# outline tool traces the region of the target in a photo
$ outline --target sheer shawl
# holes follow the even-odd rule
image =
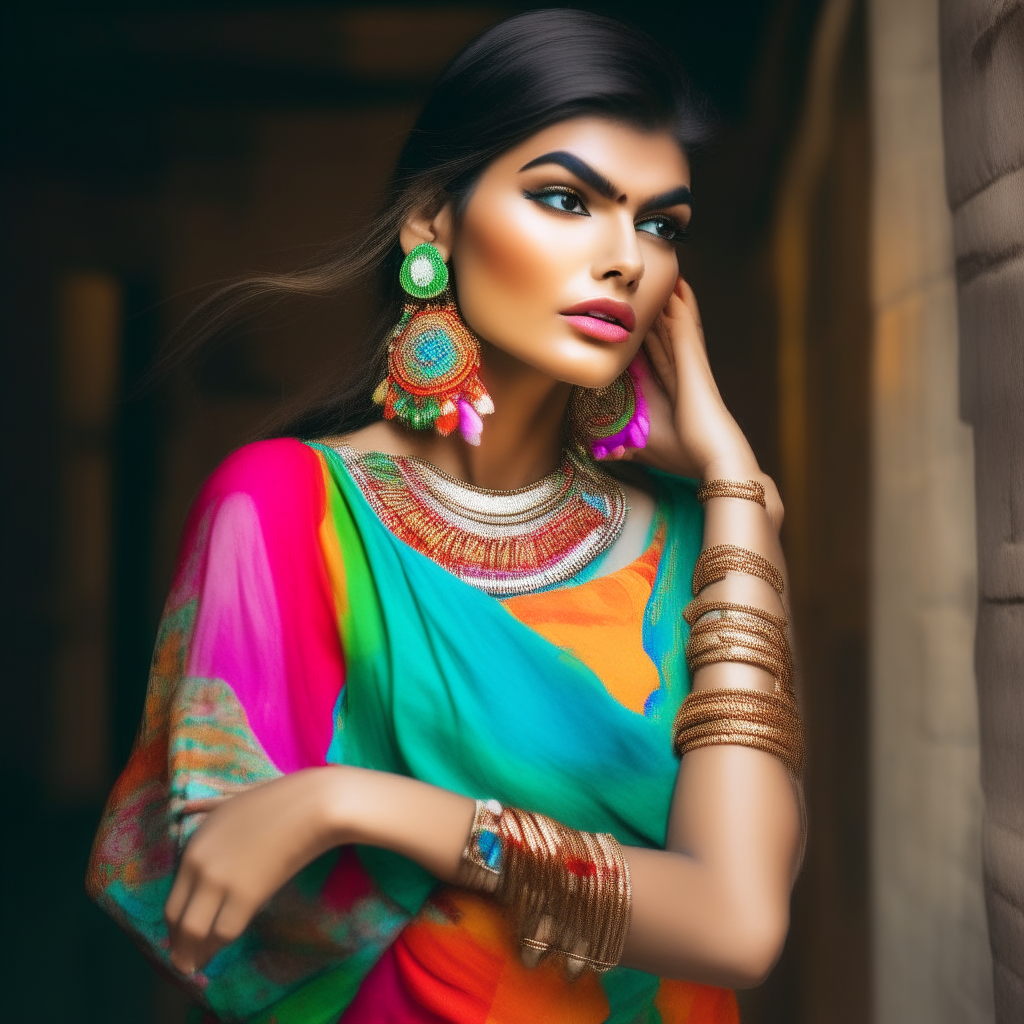
[[[153,962],[172,975],[163,910],[178,856],[211,802],[299,768],[338,762],[406,774],[472,797],[490,797],[551,815],[578,829],[612,832],[623,844],[662,847],[678,762],[671,753],[671,719],[689,687],[683,652],[688,630],[681,614],[701,541],[702,515],[691,483],[656,474],[660,513],[666,521],[665,549],[644,618],[643,646],[659,670],[660,689],[641,715],[618,704],[588,667],[513,618],[497,600],[473,589],[394,537],[381,525],[332,449],[289,439],[252,444],[232,455],[207,482],[190,514],[154,654],[145,709],[132,757],[108,799],[86,880],[91,895],[133,936]],[[177,979],[223,1020],[328,1022],[337,1020],[371,967],[422,905],[436,882],[418,866],[388,851],[350,847],[329,853],[304,870],[272,899],[241,938],[217,954],[204,970]],[[621,967],[601,977],[612,1008],[628,1012],[657,979]]]

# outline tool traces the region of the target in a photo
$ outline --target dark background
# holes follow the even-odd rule
[[[363,224],[433,75],[453,52],[488,24],[527,6],[169,3],[35,3],[6,4],[0,22],[3,396],[4,498],[2,721],[6,1020],[44,1022],[181,1022],[185,1005],[82,892],[89,844],[106,790],[126,759],[142,706],[150,649],[184,514],[203,477],[281,405],[324,376],[358,340],[363,303],[358,289],[330,301],[280,310],[226,339],[190,369],[140,393],[137,380],[183,314],[211,284],[249,271],[293,268],[324,243]],[[720,117],[717,139],[694,165],[696,212],[684,267],[701,301],[712,360],[722,388],[767,470],[783,483],[810,752],[811,844],[794,902],[794,924],[783,960],[762,990],[741,996],[746,1022],[866,1022],[869,1008],[866,813],[867,224],[869,167],[863,12],[857,4],[841,49],[826,152],[810,184],[795,176],[820,0],[736,0],[729,4],[682,0],[673,4],[587,5],[646,27],[678,52],[695,85],[711,99]],[[72,294],[108,295],[116,311],[112,402],[91,419],[74,414],[77,376],[66,357]],[[779,351],[793,270],[781,243],[795,201],[807,265],[799,269],[804,364],[795,378]],[[803,447],[789,452],[783,420],[789,407],[801,412]]]

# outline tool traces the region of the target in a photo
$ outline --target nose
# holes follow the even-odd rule
[[[602,247],[602,252],[595,261],[593,270],[594,278],[601,281],[619,277],[628,290],[635,290],[644,272],[644,262],[632,219],[626,211],[617,211],[621,215],[611,218]]]

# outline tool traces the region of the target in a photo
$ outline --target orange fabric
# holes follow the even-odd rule
[[[485,897],[454,888],[439,890],[384,955],[381,965],[391,982],[388,1001],[377,1001],[367,992],[368,1015],[355,1006],[342,1020],[349,1024],[459,1024],[600,1024],[608,1018],[609,1003],[598,975],[588,971],[575,981],[568,981],[560,964],[550,962],[527,970],[499,909]],[[658,1015],[649,1017],[650,1024],[739,1024],[738,1006],[733,991],[684,981],[662,980],[653,1003]],[[395,1014],[373,1017],[372,1006],[398,1006]],[[376,982],[380,969],[369,977]]]
[[[646,700],[660,685],[658,670],[642,647],[642,631],[644,612],[652,590],[665,538],[665,527],[661,525],[648,549],[635,561],[615,572],[573,587],[510,598],[502,603],[512,615],[559,647],[568,650],[594,672],[612,695],[627,708],[642,714]]]

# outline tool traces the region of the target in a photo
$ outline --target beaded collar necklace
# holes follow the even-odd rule
[[[421,459],[361,452],[344,445],[336,446],[351,476],[378,517],[392,533],[470,585],[498,597],[519,595],[569,580],[615,540],[622,528],[628,511],[624,490],[614,479],[570,451],[565,453],[560,469],[529,486],[506,491],[484,489],[461,482]]]

